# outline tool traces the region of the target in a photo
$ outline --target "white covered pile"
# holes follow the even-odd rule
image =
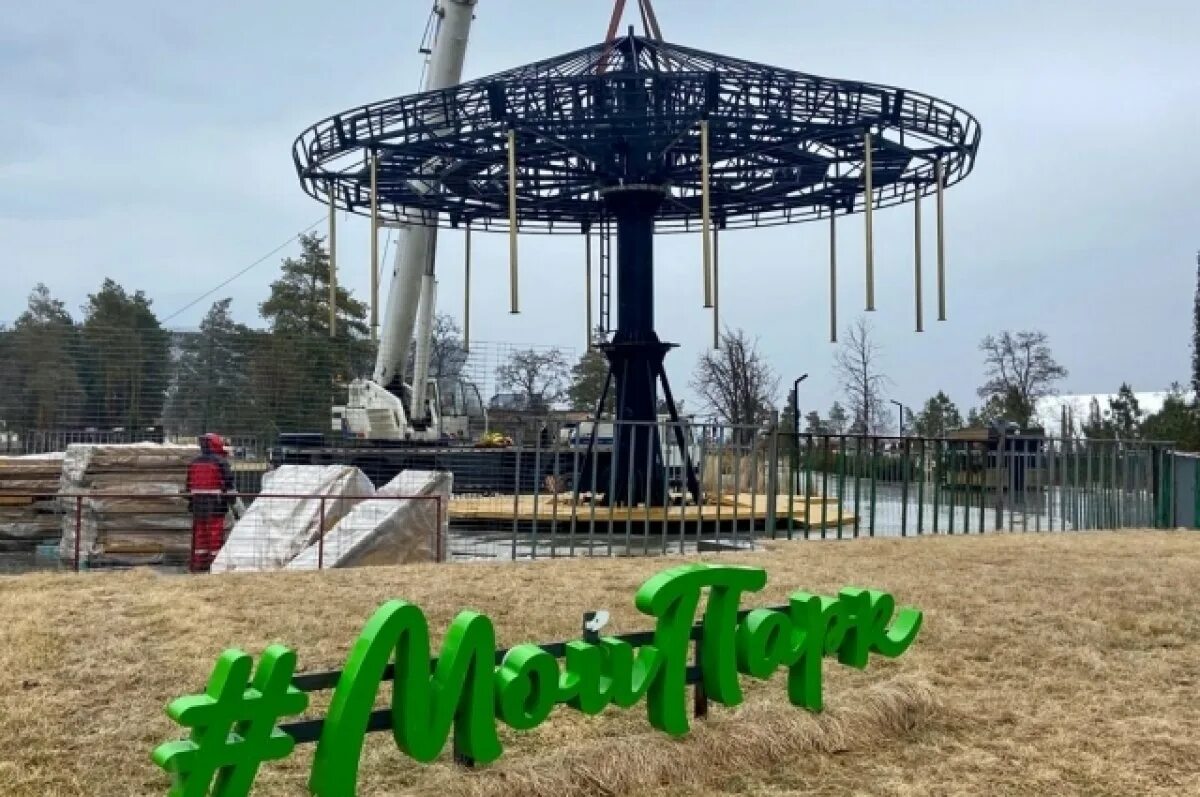
[[[448,524],[448,509],[453,480],[450,471],[403,471],[371,498],[363,499],[319,541],[315,541],[287,565],[288,569],[312,570],[321,567],[343,567],[398,564],[441,561],[444,557]]]
[[[271,570],[283,568],[298,554],[347,515],[361,499],[375,494],[372,482],[356,467],[339,465],[319,466],[284,465],[264,476],[261,493],[234,527],[212,565],[211,573]],[[325,496],[324,501],[318,498],[272,498],[271,495],[288,496]],[[322,527],[322,502],[324,514]]]
[[[62,528],[60,555],[64,561],[74,561],[76,541],[76,499],[67,496],[82,493],[79,548],[81,561],[92,566],[186,563],[191,546],[191,520],[185,495],[187,467],[199,452],[196,445],[137,443],[133,444],[71,444],[63,459],[60,506]]]
[[[0,456],[0,553],[31,552],[40,544],[57,541],[61,534],[61,525],[57,511],[58,503],[55,496],[58,492],[63,460],[62,452],[27,456]]]

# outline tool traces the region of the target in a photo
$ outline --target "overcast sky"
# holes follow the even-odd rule
[[[911,207],[877,213],[877,312],[872,314],[894,398],[913,405],[942,388],[966,409],[982,376],[978,340],[1001,329],[1042,329],[1069,373],[1063,392],[1113,392],[1122,380],[1149,391],[1188,378],[1191,312],[1200,235],[1200,48],[1200,1],[1016,0],[810,3],[791,0],[655,0],[664,34],[671,41],[805,72],[909,87],[961,105],[979,118],[984,135],[975,172],[947,193],[949,321],[913,332]],[[17,317],[33,284],[43,280],[74,312],[105,276],[147,293],[165,318],[323,216],[322,207],[301,193],[290,156],[293,139],[309,123],[357,104],[415,91],[420,76],[419,46],[430,0],[164,3],[146,0],[41,0],[6,6],[0,42],[0,321]],[[724,321],[753,333],[785,384],[808,371],[800,407],[825,409],[837,395],[828,336],[827,238],[824,224],[724,234],[721,295]],[[502,237],[477,237],[472,333],[479,340],[584,346],[582,240],[531,236],[522,239],[523,315],[507,314],[506,249]],[[612,7],[610,0],[480,0],[465,72],[467,79],[599,42]],[[680,393],[710,337],[711,316],[701,308],[700,239],[669,236],[657,246],[658,326],[662,338],[682,344],[667,362]],[[851,321],[863,305],[861,218],[840,226],[840,316]],[[344,281],[363,299],[369,283],[366,221],[355,218],[342,225],[339,252]],[[462,237],[444,234],[439,245],[439,310],[462,314]],[[224,289],[240,319],[252,323],[279,264],[277,256]],[[196,326],[209,301],[170,320],[171,326]],[[935,306],[930,273],[925,307]]]

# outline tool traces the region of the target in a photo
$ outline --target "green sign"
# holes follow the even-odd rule
[[[708,698],[729,707],[742,703],[741,675],[765,679],[786,668],[788,697],[793,704],[814,712],[822,709],[822,659],[834,655],[845,665],[865,669],[871,652],[894,658],[907,650],[919,631],[923,614],[912,607],[897,610],[890,594],[848,587],[835,598],[796,592],[782,609],[739,610],[743,593],[760,591],[767,581],[764,569],[692,563],[659,573],[640,587],[634,600],[638,610],[657,619],[652,642],[636,647],[617,636],[565,643],[561,658],[533,643],[510,648],[498,662],[494,628],[488,616],[464,610],[451,622],[435,664],[431,656],[429,627],[421,609],[396,599],[380,607],[360,634],[338,679],[330,708],[321,727],[309,787],[316,797],[354,797],[361,753],[386,667],[395,665],[389,725],[398,749],[420,762],[436,760],[452,736],[457,754],[482,764],[496,760],[503,753],[496,722],[524,731],[539,726],[559,703],[591,716],[611,705],[628,708],[645,699],[651,726],[676,737],[688,733],[687,686],[693,633],[698,630],[697,652],[701,683]],[[170,797],[245,797],[262,763],[290,756],[297,741],[277,725],[278,719],[304,713],[309,697],[292,685],[297,655],[283,646],[268,647],[252,677],[253,659],[242,651],[225,651],[215,666],[205,694],[180,698],[169,705],[168,716],[192,731],[189,740],[163,744],[154,751],[152,760],[175,776]],[[704,588],[709,590],[707,604],[698,625],[696,615]]]

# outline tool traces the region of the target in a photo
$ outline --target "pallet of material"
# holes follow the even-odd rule
[[[60,505],[62,511],[60,557],[65,561],[74,561],[78,530],[81,566],[131,565],[184,562],[191,548],[191,520],[185,495],[187,467],[199,452],[195,445],[140,443],[113,445],[74,444],[69,447],[63,462]]]
[[[64,454],[54,453],[30,456],[0,456],[0,548],[8,552],[33,552],[39,544],[57,541],[60,531],[60,521],[57,515],[58,505],[55,496],[59,488]]]

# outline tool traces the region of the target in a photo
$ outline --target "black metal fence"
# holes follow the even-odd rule
[[[737,427],[703,423],[573,424],[559,421],[542,425],[501,448],[446,447],[418,449],[363,446],[304,449],[291,458],[234,459],[234,470],[248,503],[258,491],[264,470],[283,461],[359,465],[379,487],[402,469],[448,470],[454,474],[454,492],[448,506],[447,560],[514,560],[588,556],[643,556],[752,549],[767,540],[808,540],[1163,527],[1176,526],[1180,504],[1197,501],[1200,468],[1186,469],[1171,445],[1152,442],[991,436],[968,439],[791,434],[777,426]],[[61,545],[59,530],[73,527],[62,500],[36,500],[19,489],[0,502],[0,569],[19,570],[52,564]],[[115,535],[137,530],[124,516],[105,517]],[[1190,475],[1181,488],[1179,474]]]
[[[752,548],[764,539],[831,539],[1163,527],[1172,525],[1174,514],[1170,478],[1174,453],[1170,443],[980,435],[972,439],[790,434],[776,426],[748,427],[665,422],[633,425],[626,435],[650,437],[650,445],[613,446],[623,433],[619,424],[603,425],[593,441],[589,428],[549,427],[532,439],[517,440],[509,453],[517,468],[472,479],[475,484],[494,480],[493,488],[468,495],[458,490],[451,512],[451,559],[637,555]],[[641,495],[652,495],[651,480],[666,485],[665,493],[649,501],[612,502],[608,496],[637,495],[634,482],[647,482]]]

